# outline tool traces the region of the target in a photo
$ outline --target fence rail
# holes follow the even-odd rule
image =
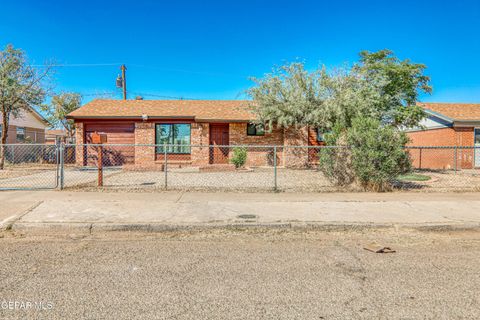
[[[60,143],[56,145],[36,144],[16,144],[0,145],[0,154],[5,156],[5,167],[0,172],[0,189],[70,189],[74,190],[97,189],[101,180],[101,188],[138,191],[175,189],[192,190],[265,191],[310,191],[315,192],[356,190],[354,186],[348,187],[337,187],[319,170],[323,160],[322,154],[342,149],[347,155],[349,148],[337,146],[283,146],[241,145],[235,146],[207,145],[107,144],[103,145],[89,144],[76,145]],[[392,185],[398,189],[430,191],[480,191],[480,147],[450,146],[412,146],[404,148],[410,157],[414,170],[409,174],[399,176],[392,180]]]

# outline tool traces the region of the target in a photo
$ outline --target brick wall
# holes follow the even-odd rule
[[[243,145],[266,146],[283,146],[284,140],[283,129],[273,128],[271,132],[265,132],[265,135],[261,136],[247,136],[247,123],[230,123],[229,135],[230,145]],[[248,151],[246,166],[269,166],[273,165],[273,156],[274,152],[272,147],[266,148],[249,148]],[[282,156],[282,152],[281,148],[278,148],[277,153],[277,164],[281,166]],[[230,152],[230,158],[234,153]]]
[[[448,169],[461,168],[466,169],[473,168],[474,164],[474,153],[473,149],[459,149],[455,152],[454,148],[446,149],[442,149],[411,149],[410,153],[414,167],[425,169]],[[408,146],[430,146],[434,147],[441,146],[445,146],[452,147],[457,146],[474,147],[474,130],[472,126],[467,128],[446,128],[411,132],[407,134],[411,140]]]
[[[155,144],[155,123],[149,122],[136,122],[135,127],[134,138],[135,144]],[[150,167],[155,166],[155,147],[149,146],[137,146],[135,149],[135,158],[134,163],[136,167]]]
[[[209,164],[209,147],[208,149],[209,141],[209,132],[210,128],[209,123],[191,123],[191,144],[195,146],[202,146],[200,147],[192,147],[191,152],[192,165],[197,166],[205,166]]]
[[[307,127],[300,128],[289,128],[284,130],[284,143],[285,147],[283,152],[284,162],[284,167],[301,167],[308,166],[309,162],[309,154],[308,149],[304,148],[293,148],[293,146],[308,146],[308,138],[309,136]]]
[[[83,166],[84,154],[84,147],[82,146],[85,142],[84,141],[84,124],[81,122],[76,122],[75,125],[75,137],[76,145],[75,153],[76,165],[81,166]]]

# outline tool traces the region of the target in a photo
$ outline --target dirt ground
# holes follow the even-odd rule
[[[448,233],[426,231],[383,229],[364,231],[355,229],[329,232],[255,229],[193,232],[167,232],[156,234],[111,233],[94,237],[69,236],[24,238],[8,233],[0,241],[0,284],[0,305],[10,301],[43,303],[43,310],[0,308],[0,319],[44,318],[53,319],[257,319],[478,319],[480,312],[480,297],[477,292],[480,281],[480,235],[476,232],[462,232]],[[364,246],[372,242],[391,247],[396,253],[378,254],[364,250]]]
[[[273,191],[275,186],[275,177],[273,168],[262,167],[239,171],[218,171],[206,172],[200,171],[196,168],[171,168],[165,178],[165,171],[133,170],[123,170],[119,168],[104,168],[104,183],[105,189],[116,189],[138,191],[163,190],[166,183],[169,189],[184,190],[247,191]],[[433,192],[440,191],[444,192],[455,191],[480,191],[480,170],[473,170],[449,171],[432,171],[424,170],[415,172],[431,177],[429,181],[416,181],[404,182],[395,184],[397,190]],[[297,169],[278,168],[276,182],[277,190],[289,192],[301,191],[314,192],[351,191],[362,191],[357,187],[336,187],[320,171],[313,169]],[[56,174],[56,166],[51,164],[39,165],[30,165],[24,164],[0,170],[0,188],[50,188],[55,187]],[[65,187],[78,190],[95,189],[98,175],[95,168],[78,168],[69,164],[65,169]]]

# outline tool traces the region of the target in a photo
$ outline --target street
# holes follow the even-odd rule
[[[0,240],[0,281],[0,319],[246,319],[478,319],[480,315],[480,235],[475,231],[442,232],[380,228],[373,230],[318,231],[310,230],[254,229],[236,230],[215,229],[208,231],[148,233],[113,233],[91,236],[76,235],[64,236],[23,236],[6,232]],[[372,242],[391,247],[396,253],[380,254],[367,251],[362,248]],[[26,301],[34,302],[44,308],[24,307]]]

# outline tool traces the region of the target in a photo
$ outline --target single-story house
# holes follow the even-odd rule
[[[422,168],[440,169],[471,168],[480,167],[480,104],[440,103],[419,103],[424,109],[428,117],[422,121],[421,127],[407,131],[411,141],[409,146],[440,147],[453,147],[443,149],[439,148],[433,149],[422,149],[420,155],[420,149],[412,150],[412,156],[415,166]]]
[[[19,116],[10,118],[9,122],[7,140],[7,144],[26,143],[24,142],[34,143],[38,143],[40,144],[45,142],[45,131],[50,125],[44,117],[33,108],[28,108],[21,111]],[[3,116],[0,113],[0,137],[1,137]]]
[[[107,137],[107,144],[116,144],[159,145],[166,144],[187,145],[182,147],[169,147],[166,151],[169,164],[200,166],[223,165],[228,164],[232,153],[230,148],[224,148],[220,146],[244,145],[267,146],[302,146],[322,144],[321,134],[317,134],[316,130],[309,128],[264,130],[252,123],[255,118],[249,107],[250,101],[228,100],[114,100],[96,99],[69,114],[66,118],[73,119],[75,123],[77,151],[76,160],[78,165],[91,165],[95,163],[96,155],[96,148],[77,146],[92,143],[92,133],[97,132],[105,133]],[[147,167],[164,165],[165,151],[162,147],[144,146],[112,146],[111,150],[118,152],[108,160],[111,165],[130,165]],[[302,164],[315,161],[316,155],[309,151],[299,152],[292,147],[287,150],[279,149],[277,160],[280,165]],[[247,165],[265,165],[273,161],[272,148],[251,148],[247,160]]]

